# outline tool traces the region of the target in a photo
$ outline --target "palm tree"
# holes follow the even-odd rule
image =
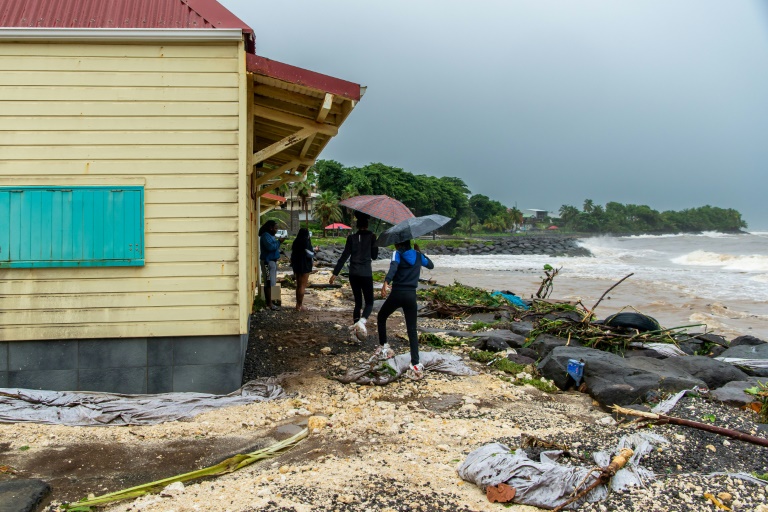
[[[523,213],[516,207],[509,208],[507,211],[512,228],[517,229],[523,222]]]
[[[592,199],[585,199],[584,203],[583,204],[583,212],[587,213],[591,213],[594,209],[594,203]]]
[[[302,208],[305,212],[305,227],[309,227],[308,221],[309,211],[309,205],[312,192],[312,187],[310,182],[306,181],[297,182],[295,186],[297,196],[301,202]]]
[[[508,220],[504,214],[497,214],[488,218],[484,226],[491,231],[503,231],[507,229],[508,225]]]
[[[320,194],[313,211],[314,215],[320,218],[322,226],[325,226],[332,223],[340,221],[342,218],[342,214],[341,209],[338,204],[339,201],[335,193],[331,191],[325,191]],[[324,237],[326,234],[325,229],[324,231]]]

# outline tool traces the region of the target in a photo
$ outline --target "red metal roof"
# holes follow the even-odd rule
[[[287,199],[285,197],[269,193],[265,193],[260,196],[264,199],[267,199],[276,202],[284,203]]]
[[[310,88],[358,101],[361,97],[360,85],[330,76],[308,70],[256,55],[248,54],[246,58],[246,65],[247,71]]]
[[[254,54],[255,44],[253,29],[247,25],[215,0],[0,0],[0,28],[131,28],[156,29],[206,29],[217,28],[242,29],[246,36],[247,51]]]

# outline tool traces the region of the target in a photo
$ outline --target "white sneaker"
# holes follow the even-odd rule
[[[367,332],[366,325],[367,319],[361,318],[355,325],[355,335],[360,342],[367,340]]]
[[[415,365],[409,365],[409,367],[405,374],[409,378],[412,380],[421,380],[424,376],[424,371],[423,364],[420,363]]]
[[[370,361],[381,360],[386,360],[391,358],[395,356],[394,350],[390,347],[388,343],[383,344],[385,345],[381,345],[376,348]]]

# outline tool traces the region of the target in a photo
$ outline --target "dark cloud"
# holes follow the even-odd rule
[[[768,162],[768,10],[761,1],[723,2],[719,0],[649,0],[638,2],[548,0],[484,1],[435,0],[372,2],[291,0],[284,2],[222,0],[223,4],[255,29],[258,54],[369,86],[367,94],[323,155],[351,166],[378,161],[417,173],[463,177],[474,193],[482,193],[511,206],[557,210],[563,204],[581,205],[584,199],[646,204],[660,211],[707,205],[740,209],[752,229],[768,229],[768,210],[763,206]]]

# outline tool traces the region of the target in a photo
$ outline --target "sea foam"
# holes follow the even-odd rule
[[[728,270],[751,272],[768,272],[768,256],[758,255],[735,255],[718,253],[700,250],[697,250],[672,259],[671,261],[675,264],[696,266],[719,267]]]

